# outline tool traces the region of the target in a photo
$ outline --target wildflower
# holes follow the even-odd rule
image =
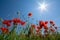
[[[20,23],[22,26],[25,25],[26,22],[22,21]]]
[[[11,26],[11,24],[9,23],[7,23],[7,27]]]
[[[35,28],[35,24],[31,24],[31,27]]]
[[[32,13],[30,12],[29,11],[28,16],[32,16]]]
[[[37,34],[40,30],[38,29],[36,30]]]
[[[41,29],[41,27],[39,26],[37,26],[37,29]]]
[[[45,24],[48,24],[48,21],[45,21]]]
[[[40,22],[39,20],[39,25],[42,25],[43,23],[42,19]]]
[[[39,20],[39,25],[42,29],[42,27],[44,23],[42,20],[40,22]]]
[[[1,28],[0,29],[1,29],[3,33],[8,33],[9,31],[7,28],[3,27]]]
[[[20,23],[22,21],[18,18],[14,18],[12,19],[13,23],[17,25],[17,23]]]
[[[48,27],[46,26],[44,26],[44,29],[48,29]]]
[[[55,25],[53,21],[51,20],[50,19],[50,24],[54,26]]]
[[[54,23],[51,19],[50,22],[52,25]]]
[[[48,29],[47,24],[46,26],[45,22],[42,21],[42,19],[40,22],[39,20],[39,24],[41,28],[44,26],[44,29]]]
[[[50,29],[51,32],[55,32],[55,30],[51,28]]]
[[[3,20],[2,23],[8,25],[6,26],[11,26],[11,24],[9,24],[13,21],[9,20]]]
[[[55,30],[51,29],[49,29],[53,32],[55,32]]]
[[[44,29],[48,29],[47,25],[45,23],[44,25]]]
[[[33,32],[32,28],[30,28],[30,32]]]

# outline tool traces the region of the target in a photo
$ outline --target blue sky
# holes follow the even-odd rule
[[[45,20],[43,21],[48,20],[53,20],[54,21],[56,25],[58,25],[59,28],[60,26],[60,0],[0,0],[0,17],[4,19],[12,19],[14,17],[18,17],[17,12],[19,10],[21,14],[20,13],[20,17],[23,21],[24,20],[22,15],[24,15],[25,19],[29,18],[28,17],[27,14],[29,13],[27,12],[32,12],[33,16],[28,20],[31,22],[36,23],[36,20]],[[48,6],[47,11],[45,11],[41,12],[39,9],[36,9],[40,6],[38,6],[38,2],[43,3],[44,2],[48,4]],[[34,18],[34,20],[31,20],[31,18]],[[58,30],[59,30],[59,29],[58,28]]]

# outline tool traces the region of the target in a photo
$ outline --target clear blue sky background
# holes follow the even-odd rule
[[[28,17],[27,14],[29,13],[27,12],[32,12],[33,16],[29,19],[30,22],[35,23],[36,23],[36,20],[53,20],[54,21],[56,25],[58,25],[59,28],[60,26],[60,0],[0,0],[0,17],[4,19],[12,19],[12,17],[18,17],[17,14],[18,9],[19,10],[21,14],[20,13],[20,17],[23,21],[24,20],[22,15],[24,15],[25,19],[29,18]],[[39,9],[36,9],[39,7],[38,2],[43,3],[44,2],[48,4],[48,6],[47,11],[43,11],[42,13]],[[34,20],[31,20],[31,18],[34,18]],[[58,30],[59,30],[59,29],[58,28]]]

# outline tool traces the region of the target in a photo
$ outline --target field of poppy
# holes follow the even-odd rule
[[[60,34],[57,30],[58,27],[56,25],[53,20],[48,21],[47,19],[46,21],[40,20],[39,19],[38,24],[32,24],[34,23],[28,24],[27,23],[27,27],[21,30],[19,31],[21,31],[20,34],[17,34],[15,28],[16,30],[16,28],[18,24],[25,27],[26,21],[24,21],[19,18],[14,18],[10,20],[5,19],[7,20],[2,20],[2,18],[0,18],[0,40],[60,40]],[[28,18],[32,16],[32,13],[30,11],[28,14]],[[13,27],[12,28],[10,31],[9,27]],[[49,22],[49,27],[48,25]],[[27,22],[28,22],[28,21],[27,20]],[[20,27],[20,29],[21,29],[21,28]],[[42,31],[42,29],[43,29],[43,30]],[[42,32],[43,32],[43,33],[42,34]]]

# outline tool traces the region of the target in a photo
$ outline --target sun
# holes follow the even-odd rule
[[[42,11],[46,10],[48,5],[45,3],[41,3],[43,4],[39,3],[39,7],[38,8]]]

